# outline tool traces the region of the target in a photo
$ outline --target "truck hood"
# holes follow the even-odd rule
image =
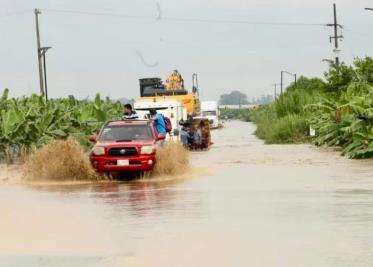
[[[151,140],[133,140],[135,141],[127,142],[123,142],[105,141],[99,141],[94,145],[98,146],[112,147],[137,147],[150,145],[154,145],[155,143],[155,141]]]

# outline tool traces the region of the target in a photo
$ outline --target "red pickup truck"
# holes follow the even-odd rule
[[[90,154],[90,160],[94,169],[100,172],[115,172],[119,173],[151,171],[154,167],[156,162],[156,148],[157,142],[164,139],[165,135],[158,135],[158,134],[151,121],[139,120],[120,120],[107,122],[102,128],[98,136],[91,136],[90,141],[95,143]]]

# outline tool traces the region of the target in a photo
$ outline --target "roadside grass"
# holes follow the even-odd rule
[[[269,105],[260,107],[258,110],[250,111],[247,116],[257,125],[256,135],[269,144],[311,142],[319,146],[340,147],[343,155],[354,159],[373,158],[373,58],[367,57],[363,59],[356,58],[352,66],[348,66],[343,63],[338,66],[332,65],[323,80],[316,78],[311,79],[303,77],[299,79],[297,84],[292,83],[278,99]],[[312,128],[315,136],[310,137],[308,132]]]
[[[289,87],[286,92],[275,101],[269,105],[260,107],[258,110],[250,112],[249,117],[257,126],[256,135],[268,144],[304,143],[310,140],[309,133],[310,124],[309,119],[312,115],[312,112],[305,108],[309,105],[317,103],[322,99],[323,93],[320,88],[320,80],[310,79],[302,77],[296,88],[294,84]],[[310,90],[313,84],[317,85],[317,90]]]
[[[297,143],[303,143],[307,141],[308,130],[309,126],[305,118],[300,115],[296,114],[289,114],[274,122],[268,127],[267,132],[265,137],[266,143],[270,144]]]

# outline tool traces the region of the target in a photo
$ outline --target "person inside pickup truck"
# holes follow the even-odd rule
[[[132,120],[139,119],[139,118],[138,114],[134,111],[131,104],[125,104],[124,107],[124,112],[122,118],[124,120]]]

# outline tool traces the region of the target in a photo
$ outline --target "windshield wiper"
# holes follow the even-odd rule
[[[128,139],[125,139],[121,140],[116,140],[116,142],[132,142],[132,140]]]

